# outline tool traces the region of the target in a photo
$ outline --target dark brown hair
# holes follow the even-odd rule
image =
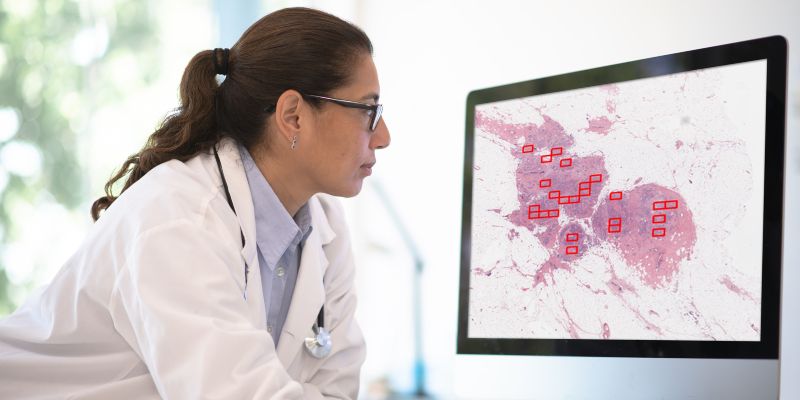
[[[227,76],[221,84],[217,83],[215,68],[215,52],[211,50],[202,51],[193,57],[184,71],[180,85],[180,106],[165,118],[159,127],[150,136],[141,151],[130,156],[105,185],[105,195],[94,202],[91,208],[91,216],[96,222],[101,211],[106,209],[118,198],[112,194],[113,185],[127,175],[121,194],[149,171],[162,163],[174,159],[185,161],[202,152],[208,151],[224,136],[230,136],[249,148],[262,141],[267,114],[264,110],[273,105],[284,91],[294,89],[302,93],[325,94],[350,82],[350,72],[360,56],[372,54],[372,45],[366,34],[356,26],[324,12],[307,8],[288,8],[266,15],[249,27],[230,50]],[[220,57],[223,52],[217,51],[216,56]]]

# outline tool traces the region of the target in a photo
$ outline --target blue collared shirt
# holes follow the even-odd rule
[[[254,209],[256,228],[256,239],[263,294],[267,316],[267,329],[277,346],[288,311],[297,278],[302,248],[312,229],[308,204],[303,205],[293,218],[289,214],[276,195],[270,185],[256,165],[248,150],[240,144],[239,149],[251,193]]]

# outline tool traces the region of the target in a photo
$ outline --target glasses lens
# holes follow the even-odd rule
[[[383,106],[380,103],[376,108],[372,118],[371,123],[370,130],[373,131],[375,130],[380,119],[381,118]]]

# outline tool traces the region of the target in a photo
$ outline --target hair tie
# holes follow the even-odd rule
[[[216,74],[226,75],[228,74],[229,48],[215,48],[213,51],[214,66]],[[222,51],[222,58],[218,57],[218,51]]]

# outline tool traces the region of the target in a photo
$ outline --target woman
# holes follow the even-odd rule
[[[331,196],[355,196],[375,162],[375,151],[389,145],[390,137],[378,104],[379,86],[369,39],[359,28],[318,10],[295,8],[271,13],[252,25],[232,48],[198,52],[186,68],[180,86],[181,106],[164,120],[141,151],[129,158],[106,186],[106,194],[91,207],[95,224],[84,243],[49,285],[0,323],[0,398],[67,398],[96,399],[166,398],[170,399],[355,398],[366,346],[354,318],[353,259],[341,208]],[[119,198],[110,194],[115,183],[127,176]],[[218,73],[226,76],[220,85],[216,80]]]

